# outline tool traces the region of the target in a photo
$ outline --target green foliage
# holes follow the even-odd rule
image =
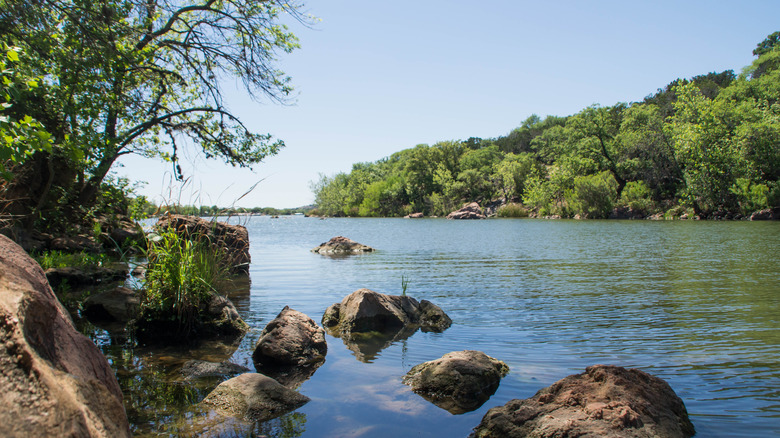
[[[105,266],[113,261],[107,254],[103,253],[94,254],[85,252],[71,253],[55,250],[33,254],[33,258],[38,262],[42,269],[73,267],[86,269]]]
[[[145,278],[145,287],[141,303],[141,319],[147,321],[167,321],[174,324],[179,335],[186,336],[194,330],[200,321],[200,312],[203,307],[220,288],[229,275],[224,255],[216,246],[210,245],[207,239],[195,241],[184,238],[171,229],[163,230],[148,239],[148,260]]]
[[[497,216],[503,218],[522,218],[530,216],[528,212],[521,204],[514,203],[510,203],[504,205],[500,207],[496,213]]]
[[[754,184],[749,179],[743,178],[737,178],[730,190],[737,198],[741,214],[747,215],[751,213],[768,207],[768,201],[767,196],[769,189],[765,184]]]
[[[646,214],[652,212],[654,208],[654,203],[651,197],[651,189],[642,181],[632,181],[627,183],[622,193],[620,200],[620,204],[629,207],[633,210],[645,213]]]
[[[596,219],[608,217],[614,206],[614,202],[617,196],[617,189],[618,185],[611,173],[606,170],[598,174],[576,177],[574,181],[573,199],[574,201],[573,209],[579,212],[583,217]]]
[[[403,275],[402,274],[401,278],[402,296],[406,296],[407,289],[409,284],[409,278],[408,278]]]

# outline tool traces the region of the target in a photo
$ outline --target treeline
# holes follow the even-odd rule
[[[404,150],[373,163],[355,163],[350,173],[323,176],[312,185],[317,207],[313,214],[337,216],[400,216],[420,211],[427,215],[444,215],[472,200],[484,205],[501,200],[508,205],[502,211],[508,215],[533,214],[543,216],[606,218],[617,208],[635,215],[692,213],[702,217],[735,217],[780,204],[780,35],[778,31],[759,44],[753,52],[758,58],[738,76],[731,70],[675,81],[639,102],[605,107],[596,104],[568,117],[530,117],[508,135],[491,139],[470,138],[464,141],[445,141]]]
[[[295,208],[287,208],[279,209],[271,207],[232,207],[204,206],[172,204],[158,205],[150,201],[144,196],[136,196],[130,200],[129,210],[131,217],[135,219],[141,219],[160,216],[167,213],[207,217],[245,215],[251,214],[256,215],[267,215],[278,216],[282,215],[307,214],[314,206],[307,206]]]

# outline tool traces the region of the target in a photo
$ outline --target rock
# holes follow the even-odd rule
[[[141,314],[134,322],[136,338],[140,343],[148,345],[196,343],[217,338],[230,342],[237,340],[245,334],[249,329],[248,325],[243,321],[233,303],[226,297],[213,293],[210,299],[201,304],[201,308],[193,310],[199,317],[195,319],[193,326],[185,326],[174,320],[167,314],[157,315],[152,312],[147,315]]]
[[[126,287],[118,287],[109,291],[89,296],[84,303],[84,310],[85,314],[88,318],[96,320],[115,321],[128,321],[137,317],[140,309],[140,298],[136,292]]]
[[[414,392],[453,414],[460,414],[478,409],[494,394],[498,387],[501,379],[509,372],[508,366],[503,362],[478,351],[466,350],[445,354],[442,358],[417,365],[410,370],[403,379],[404,383],[411,386]]]
[[[257,343],[252,357],[256,365],[267,367],[297,365],[304,365],[324,360],[327,350],[324,330],[320,327],[310,318],[304,314],[286,306],[264,329]]]
[[[117,281],[124,281],[127,277],[128,271],[125,266],[108,267],[96,266],[95,267],[85,268],[68,267],[60,268],[50,268],[45,271],[45,275],[50,285],[54,289],[58,289],[62,286],[66,285],[71,288],[75,289]]]
[[[414,213],[404,216],[404,218],[424,218],[424,214],[421,212],[417,212],[415,213]]]
[[[144,238],[144,233],[140,225],[127,218],[121,218],[117,225],[110,230],[109,236],[113,242],[121,247],[129,242],[142,242]]]
[[[446,219],[485,219],[486,217],[483,213],[478,203],[474,202],[466,204],[460,209],[452,212],[447,215]]]
[[[695,431],[682,401],[665,381],[637,369],[627,369],[615,366],[596,365],[587,368],[585,373],[569,376],[540,391],[532,398],[523,400],[513,399],[505,405],[490,409],[472,435],[479,438],[492,437],[558,436],[617,437],[689,437],[695,435]]]
[[[145,277],[146,272],[147,268],[146,265],[136,265],[131,272],[131,275],[135,277]]]
[[[610,213],[608,217],[610,219],[645,219],[645,215],[642,211],[635,210],[629,207],[615,207]]]
[[[304,314],[286,306],[263,330],[254,350],[252,358],[257,370],[276,379],[285,386],[295,387],[309,378],[325,359],[327,351],[327,343],[325,339],[325,331],[310,318]]]
[[[775,208],[770,208],[754,212],[750,216],[750,221],[765,220],[780,220],[780,207],[773,207]]]
[[[374,248],[364,245],[342,236],[332,237],[328,242],[325,242],[311,250],[312,252],[327,255],[335,255],[354,254],[374,251]]]
[[[72,253],[81,252],[83,251],[95,253],[100,251],[101,245],[93,239],[85,235],[78,235],[76,236],[67,236],[54,238],[50,241],[49,246],[51,250],[55,250]]]
[[[247,368],[227,361],[221,362],[212,362],[200,360],[190,360],[184,363],[180,371],[186,380],[191,380],[209,377],[221,377],[235,375],[245,373],[251,371]]]
[[[220,415],[227,417],[235,417],[241,420],[248,421],[262,422],[275,418],[300,407],[307,403],[311,399],[299,393],[283,386],[273,379],[262,374],[256,373],[245,373],[221,383],[201,402],[201,406],[207,409],[211,409]]]
[[[64,436],[123,437],[130,436],[129,426],[122,402],[122,395],[115,376],[106,359],[92,341],[76,331],[70,318],[53,293],[40,266],[27,255],[20,247],[4,236],[0,236],[0,394],[0,436]]]
[[[418,330],[440,332],[448,328],[453,323],[442,309],[426,300],[418,301],[412,297],[384,295],[367,289],[361,289],[345,297],[340,303],[336,303],[328,307],[323,316],[322,322],[330,334],[336,337],[340,337],[347,347],[354,352],[357,359],[363,362],[371,362],[380,351],[397,341],[409,338]]]
[[[410,296],[397,296],[381,294],[367,289],[361,289],[345,297],[341,303],[336,303],[328,308],[323,317],[323,325],[330,327],[339,326],[342,332],[357,332],[384,331],[411,325],[417,326],[426,331],[443,331],[451,325],[451,319],[437,306],[425,300],[420,302]]]
[[[232,273],[248,273],[251,260],[249,249],[249,238],[247,229],[240,225],[231,225],[220,222],[206,220],[199,217],[169,214],[160,218],[156,226],[159,229],[173,229],[181,236],[191,240],[208,239],[211,245],[224,251],[227,257],[227,265]]]

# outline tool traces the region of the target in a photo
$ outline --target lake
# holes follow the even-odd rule
[[[329,336],[327,360],[298,390],[313,400],[295,412],[249,429],[237,429],[236,435],[327,437],[466,437],[488,409],[516,398],[531,398],[538,390],[594,364],[611,364],[642,369],[667,381],[684,402],[699,437],[780,436],[780,222],[595,221],[510,219],[451,221],[440,219],[327,219],[265,216],[231,218],[249,229],[252,261],[249,282],[237,282],[231,296],[251,330],[236,348],[162,349],[128,348],[123,339],[96,328],[85,329],[109,358],[120,381],[134,432],[139,435],[173,434],[194,415],[185,408],[203,398],[218,382],[184,383],[177,374],[182,362],[192,358],[232,361],[252,369],[251,353],[262,329],[286,304],[319,322],[326,308],[361,287],[388,294],[401,294],[403,278],[409,280],[407,295],[432,301],[450,315],[454,325],[442,333],[418,333],[387,345],[352,350],[340,339]],[[491,399],[476,411],[455,416],[414,394],[400,379],[412,366],[463,349],[480,350],[507,363],[511,370]],[[339,234],[376,248],[377,252],[336,259],[310,253],[310,249]]]

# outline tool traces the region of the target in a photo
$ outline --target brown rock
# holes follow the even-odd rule
[[[83,235],[76,236],[70,236],[58,237],[51,240],[49,244],[51,250],[56,250],[66,252],[80,252],[84,251],[91,252],[96,252],[100,251],[101,245],[90,237]]]
[[[323,361],[327,352],[327,346],[324,330],[320,327],[310,318],[304,314],[286,306],[263,330],[254,350],[253,359],[255,366],[260,368],[310,364]]]
[[[404,218],[424,218],[424,214],[421,212],[415,212],[417,213],[412,213],[408,215],[404,216]]]
[[[411,386],[414,391],[428,400],[453,414],[460,414],[478,409],[494,394],[498,387],[501,379],[508,373],[509,369],[505,363],[478,351],[466,350],[445,354],[442,358],[417,365],[410,370],[403,379],[404,383]]]
[[[68,267],[58,268],[50,268],[45,271],[45,275],[51,287],[57,289],[62,285],[67,284],[68,287],[77,288],[125,280],[128,274],[127,266],[106,267],[98,266],[87,268]]]
[[[0,394],[0,436],[97,436],[115,437],[130,436],[129,427],[122,402],[122,395],[115,376],[104,356],[90,340],[76,331],[67,313],[56,299],[41,269],[20,247],[4,236],[0,236]]]
[[[342,236],[332,237],[328,242],[325,242],[311,250],[313,252],[325,255],[334,255],[354,254],[374,251],[373,248],[359,243]]]
[[[466,204],[460,209],[452,212],[447,215],[446,219],[485,219],[486,217],[483,213],[478,203],[474,202]]]
[[[223,417],[235,417],[241,420],[261,422],[275,418],[300,407],[307,403],[311,399],[293,390],[286,388],[273,379],[262,374],[256,373],[245,373],[221,383],[201,402],[201,407],[212,410]]]
[[[780,220],[780,207],[776,207],[774,208],[770,208],[754,212],[750,216],[750,221],[765,220]]]
[[[654,437],[691,437],[695,432],[682,401],[665,381],[639,370],[612,366],[596,365],[587,368],[585,373],[569,376],[540,391],[532,398],[523,400],[515,399],[502,406],[490,409],[471,437],[577,436],[614,438],[621,437],[647,438]]]
[[[160,218],[156,226],[160,229],[173,229],[181,236],[196,241],[200,239],[206,239],[214,246],[223,250],[228,257],[228,266],[233,273],[247,273],[251,260],[249,249],[249,237],[246,227],[239,225],[231,225],[214,221],[208,221],[199,217],[179,215],[167,215]]]
[[[247,368],[227,361],[219,362],[212,362],[200,360],[190,360],[184,363],[180,371],[186,380],[198,379],[208,377],[221,377],[245,373],[251,371]]]

